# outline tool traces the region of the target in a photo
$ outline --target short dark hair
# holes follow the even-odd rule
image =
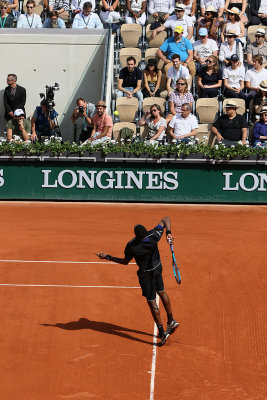
[[[136,60],[133,56],[129,56],[131,57],[128,57],[126,60],[128,64],[128,61],[133,61],[134,63],[135,64],[136,64]]]
[[[261,66],[263,63],[263,59],[262,55],[258,54],[252,57],[253,61],[258,61]]]
[[[81,97],[76,100],[76,104],[77,106],[80,101],[87,102],[82,98]]]
[[[90,2],[85,2],[83,5],[83,9],[87,9],[92,8],[92,3]]]
[[[28,0],[26,4],[26,6],[29,4],[33,4],[35,8],[36,4],[34,0]]]
[[[141,240],[145,238],[147,236],[147,232],[148,233],[146,228],[142,225],[138,224],[139,225],[135,225],[134,230],[135,235],[137,239]]]
[[[180,55],[176,54],[174,54],[171,56],[171,60],[178,59],[180,60],[180,58],[181,60]]]
[[[57,10],[53,10],[49,12],[49,18],[53,18],[51,17],[56,16],[58,19],[59,15],[59,14]]]
[[[17,81],[17,75],[15,74],[11,74],[13,73],[7,75],[10,76],[16,81]]]

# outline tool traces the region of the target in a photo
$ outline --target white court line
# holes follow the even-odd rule
[[[154,394],[155,378],[156,364],[157,346],[157,326],[155,322],[154,324],[153,343],[152,360],[151,369],[150,374],[151,372],[150,389],[150,396],[149,400],[154,400]],[[156,295],[156,301],[158,308],[159,306],[159,297],[160,296]]]
[[[7,284],[0,283],[0,286],[22,287],[53,287],[72,288],[99,288],[122,289],[140,289],[140,287],[136,287],[118,286],[103,286],[83,285],[65,285],[47,284],[48,285],[42,284],[21,284],[5,283]]]
[[[86,261],[64,261],[46,260],[0,260],[0,262],[4,262],[13,263],[17,262],[20,263],[50,263],[69,264],[117,264],[113,262],[93,261],[94,262]],[[134,264],[136,265],[136,263],[130,263],[128,263],[133,265]]]

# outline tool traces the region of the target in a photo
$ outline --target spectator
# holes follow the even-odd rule
[[[93,127],[93,123],[92,119],[96,112],[96,110],[95,105],[86,101],[82,98],[77,98],[76,103],[77,107],[74,110],[71,116],[71,120],[74,124],[79,119],[77,118],[82,118],[83,122],[82,128],[81,131],[79,138],[79,142],[84,142],[88,139],[90,138],[92,131]]]
[[[201,28],[206,28],[208,31],[208,38],[213,40],[218,41],[218,31],[220,24],[218,18],[218,14],[214,7],[210,6],[205,10],[204,17],[199,19],[197,27],[198,32]]]
[[[21,14],[18,20],[17,24],[17,28],[42,28],[42,22],[40,16],[36,14],[34,14],[35,5],[36,5],[34,0],[28,0],[26,4],[27,12],[26,14]]]
[[[58,17],[58,12],[56,11],[52,11],[50,12],[49,13],[49,18],[46,19],[43,24],[43,28],[62,28],[62,29],[66,28],[64,20]]]
[[[197,118],[191,114],[192,107],[190,103],[186,103],[182,105],[181,114],[176,114],[172,119],[169,124],[169,132],[171,139],[177,139],[177,143],[179,141],[188,143],[190,140],[190,136],[195,136],[197,132],[198,126]]]
[[[147,140],[153,140],[162,141],[164,137],[167,126],[166,120],[163,117],[163,115],[160,106],[156,104],[154,104],[150,107],[150,111],[146,112],[145,114],[139,122],[139,126],[143,126],[147,125],[148,129],[148,133],[146,139]]]
[[[217,56],[212,55],[207,58],[206,62],[206,66],[200,68],[197,73],[197,84],[200,89],[200,94],[199,94],[201,98],[205,97],[206,98],[217,97],[219,88],[222,86],[222,72],[219,66]]]
[[[174,31],[177,26],[181,26],[183,29],[183,33],[182,31],[183,36],[187,38],[189,40],[192,38],[193,34],[193,24],[192,20],[189,16],[185,15],[185,8],[184,4],[177,4],[175,7],[175,15],[170,16],[166,22],[162,25],[154,30],[153,29],[152,36],[154,39],[158,33],[166,29],[167,29],[171,28],[174,35]]]
[[[69,18],[69,1],[67,0],[49,0],[49,11],[58,11],[58,13],[59,17],[65,20],[68,20]]]
[[[82,13],[78,13],[73,20],[72,29],[103,29],[103,25],[99,17],[96,13],[92,12],[92,3],[90,2],[85,2],[83,6],[83,11]]]
[[[1,29],[4,28],[12,28],[14,25],[14,19],[12,13],[8,14],[7,11],[9,3],[10,2],[4,1],[3,0],[0,4],[0,9],[1,13],[0,20],[0,25]]]
[[[247,91],[247,104],[249,107],[250,100],[256,95],[259,90],[259,86],[262,81],[267,80],[267,69],[263,68],[262,63],[263,65],[263,59],[261,55],[257,55],[253,57],[253,68],[248,70],[247,71],[245,75],[245,79]]]
[[[196,21],[196,19],[195,15],[197,6],[196,4],[196,0],[180,0],[175,4],[184,4],[185,6],[185,15],[190,16],[194,25]]]
[[[161,24],[163,24],[170,16],[173,13],[175,5],[175,0],[149,0],[148,9],[149,14],[150,14],[148,18],[148,24],[151,24],[157,22]]]
[[[211,132],[216,136],[216,140],[221,142],[227,147],[229,147],[236,144],[237,142],[242,141],[242,144],[245,145],[247,138],[247,125],[246,121],[245,116],[236,113],[238,107],[235,100],[228,100],[226,107],[226,113],[218,118],[214,123],[211,128]]]
[[[253,99],[253,110],[254,112],[252,116],[252,120],[254,121],[259,118],[261,112],[264,106],[267,106],[267,80],[265,80],[261,82],[259,86],[259,91],[258,91],[256,96]]]
[[[120,18],[119,8],[118,3],[119,5],[119,0],[102,0],[102,8],[100,12],[100,16],[101,20],[105,23],[111,23],[120,21],[121,17]]]
[[[106,105],[104,101],[101,100],[97,102],[96,107],[96,113],[93,117],[92,119],[93,123],[93,128],[91,136],[85,143],[90,141],[92,145],[95,145],[101,143],[110,139],[111,137],[113,124],[111,116],[106,113]]]
[[[5,118],[7,121],[13,118],[14,116],[14,110],[18,109],[22,109],[25,116],[25,110],[26,96],[26,92],[25,88],[21,87],[22,86],[17,85],[17,76],[14,74],[8,74],[7,78],[7,82],[8,86],[5,89],[3,98],[5,110]]]
[[[173,54],[171,58],[173,66],[168,69],[167,74],[167,81],[166,86],[167,90],[161,92],[160,96],[166,99],[166,97],[171,95],[170,94],[176,89],[176,83],[179,78],[184,78],[188,81],[187,82],[189,86],[190,77],[189,72],[187,68],[181,65],[180,58],[181,57],[177,54]]]
[[[261,55],[263,58],[263,67],[267,69],[267,43],[265,39],[265,35],[266,33],[264,28],[258,28],[255,35],[256,41],[247,45],[247,61],[250,66],[253,66],[253,56],[257,55]]]
[[[199,35],[199,40],[198,40],[193,44],[194,52],[194,58],[198,64],[197,63],[198,67],[206,65],[206,61],[208,57],[212,55],[217,56],[218,54],[218,47],[216,41],[208,38],[208,32],[206,28],[200,28],[198,33]]]
[[[188,68],[189,72],[192,77],[195,75],[195,64],[193,60],[193,48],[191,42],[186,38],[182,36],[183,31],[183,27],[177,26],[174,31],[174,36],[168,39],[161,45],[156,54],[160,59],[162,59],[167,66],[165,69],[171,68],[171,58],[173,54],[179,54],[182,64]],[[166,56],[163,54],[166,53]]]
[[[8,3],[7,12],[7,13],[12,15],[14,19],[18,19],[20,15],[20,12],[18,10],[18,0],[8,0],[7,3]]]
[[[160,86],[161,82],[162,72],[158,69],[156,60],[151,58],[152,59],[149,59],[146,67],[143,73],[144,79],[144,88],[142,92],[144,98],[149,97],[159,97],[160,95]]]
[[[12,136],[18,136],[24,141],[28,141],[29,139],[29,135],[31,131],[31,126],[30,121],[25,119],[25,115],[23,110],[21,109],[16,109],[14,112],[14,118],[9,120],[7,124],[7,141],[10,142],[14,140]]]
[[[225,5],[225,1],[223,0],[200,0],[200,6],[201,14],[203,17],[208,6],[209,7],[214,7],[214,8],[218,14],[218,19],[222,25],[223,21],[223,16]]]
[[[231,65],[223,70],[224,97],[229,98],[238,98],[245,99],[244,92],[244,84],[245,70],[243,66],[239,62],[239,57],[235,54],[231,56]]]
[[[76,14],[82,12],[84,3],[88,0],[71,0],[71,9],[73,17],[74,18]],[[95,10],[95,0],[91,0],[92,8],[93,13]]]
[[[240,15],[239,17],[240,12],[238,8],[236,7],[231,8],[233,9],[227,10],[227,20],[224,24],[222,28],[221,34],[221,38],[222,42],[225,41],[225,32],[226,34],[229,30],[233,30],[236,32],[237,36],[245,46],[246,42],[245,37],[245,29],[244,25],[240,20]]]
[[[134,57],[131,56],[127,58],[127,67],[125,67],[120,70],[118,84],[118,91],[117,95],[120,97],[127,96],[128,98],[135,97],[139,100],[139,107],[140,111],[142,108],[143,96],[141,91],[142,77],[142,71],[136,67],[136,61]]]
[[[250,25],[259,25],[261,24],[266,26],[267,24],[267,4],[266,0],[254,0],[250,2],[250,10],[251,16]]]
[[[31,127],[32,131],[31,140],[40,139],[41,136],[52,136],[54,133],[56,128],[58,128],[57,118],[58,114],[54,109],[50,109],[47,100],[43,99],[40,104],[40,106],[37,106],[33,114],[31,121]]]
[[[186,79],[184,78],[179,78],[177,81],[176,86],[176,90],[175,90],[170,94],[169,99],[169,108],[170,114],[167,116],[166,121],[169,122],[172,118],[174,116],[177,114],[181,114],[183,104],[190,104],[192,110],[193,100],[194,102],[194,100],[192,95],[188,88],[188,84]]]
[[[243,1],[236,0],[238,1],[232,0],[226,0],[225,3],[225,12],[227,9],[231,9],[234,7],[238,8],[240,10],[240,14],[239,15],[242,23],[245,24],[249,21],[248,20],[246,14],[247,4],[247,0],[241,0]]]
[[[232,30],[230,30],[224,35],[228,38],[227,39],[226,41],[222,43],[219,52],[219,61],[223,62],[224,66],[228,67],[230,64],[230,59],[233,54],[237,54],[239,58],[241,64],[243,65],[243,50],[241,42],[237,39],[237,35],[236,31]]]
[[[253,139],[252,143],[253,147],[262,146],[262,147],[266,147],[267,135],[267,105],[264,105],[260,113],[260,121],[256,122],[253,132]]]
[[[125,17],[126,23],[137,23],[141,25],[142,26],[144,26],[146,22],[146,6],[147,4],[146,0],[126,0],[126,4],[127,12]]]

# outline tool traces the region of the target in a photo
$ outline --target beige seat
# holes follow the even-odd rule
[[[166,102],[165,99],[164,99],[160,97],[148,97],[143,100],[143,111],[144,113],[150,110],[150,107],[154,104],[156,104],[160,106],[162,113],[166,112],[165,111],[165,106]]]
[[[238,107],[237,109],[237,113],[242,115],[245,114],[246,110],[246,105],[245,100],[236,98],[233,99],[224,99],[223,104],[223,112],[225,115],[226,109],[226,103],[230,100],[234,100],[236,104],[237,102]]]
[[[196,138],[199,139],[198,143],[201,144],[208,145],[212,145],[215,138],[214,134],[211,132],[210,127],[211,129],[211,124],[199,124],[199,127],[197,131]]]
[[[125,97],[121,97],[116,99],[116,109],[119,113],[119,116],[120,122],[132,122],[134,119],[136,112],[137,112],[139,103],[138,104],[138,99],[134,97],[130,98]]]
[[[44,0],[35,0],[35,3],[36,5],[34,9],[34,13],[40,16],[44,8],[44,6],[47,7],[48,5],[48,1],[44,2]],[[25,13],[27,13],[27,9],[26,6],[27,0],[24,0],[23,7],[24,14]]]
[[[247,34],[248,42],[253,43],[251,42],[255,42],[256,38],[255,40],[255,34],[258,28],[265,29],[266,31],[266,27],[263,25],[253,25],[248,27]]]
[[[122,68],[127,66],[127,58],[131,56],[133,56],[136,60],[136,65],[137,67],[141,60],[141,50],[138,48],[122,48],[120,51],[120,63]]]
[[[121,27],[121,36],[123,40],[124,47],[128,47],[133,48],[138,46],[138,43],[140,38],[142,34],[142,28],[140,24],[123,24]]]
[[[158,49],[163,43],[166,39],[167,37],[167,33],[166,31],[162,31],[159,33],[157,35],[153,40],[152,35],[153,30],[150,30],[150,26],[152,25],[148,24],[146,28],[146,36],[148,40],[150,49],[151,48],[156,48]]]
[[[206,124],[213,123],[218,112],[219,108],[219,104],[217,98],[201,98],[197,100],[196,105],[196,110],[199,116],[199,119],[200,123],[204,123]]]
[[[113,129],[113,139],[116,139],[114,140],[119,141],[120,139],[120,130],[125,127],[126,127],[133,130],[134,132],[134,137],[136,134],[136,125],[134,123],[126,122],[117,122],[119,123],[115,123]]]

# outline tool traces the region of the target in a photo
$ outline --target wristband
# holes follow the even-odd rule
[[[166,232],[166,236],[169,234],[171,234],[171,230],[167,230]]]
[[[106,260],[110,261],[112,257],[111,255],[107,255],[106,258]]]

